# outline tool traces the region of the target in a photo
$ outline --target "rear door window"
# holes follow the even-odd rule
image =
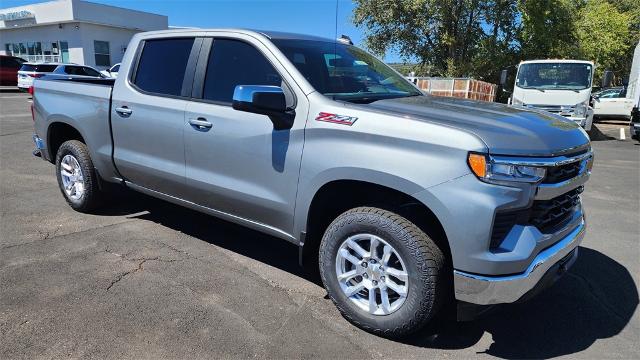
[[[64,71],[66,74],[73,75],[88,76],[99,77],[100,75],[98,72],[90,68],[82,66],[65,66]]]
[[[231,104],[234,91],[237,85],[265,85],[282,86],[282,79],[279,74],[261,52],[251,45],[242,41],[226,39],[215,39],[213,45],[209,59],[204,83],[203,98],[209,100]]]
[[[65,66],[64,69],[64,73],[70,75],[80,75],[78,72],[78,71],[80,67],[76,66]]]
[[[140,90],[147,92],[164,95],[179,96],[181,95],[182,86],[186,70],[192,47],[194,42],[194,38],[173,38],[165,39],[149,40],[145,41],[133,82]]]
[[[81,69],[82,75],[96,77],[100,77],[100,73],[97,71],[91,68],[87,67],[81,67]]]

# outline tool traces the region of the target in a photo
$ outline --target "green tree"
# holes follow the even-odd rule
[[[519,27],[519,23],[516,19],[518,15],[518,0],[494,0],[484,2],[481,9],[484,24],[483,29],[485,33],[482,37],[478,44],[478,48],[474,58],[470,59],[472,71],[469,74],[480,79],[496,83],[498,81],[500,70],[517,62],[518,49],[517,38]]]
[[[518,39],[520,46],[520,59],[537,59],[562,57],[566,54],[575,51],[576,45],[573,20],[576,16],[576,3],[569,0],[521,0],[517,6],[521,17],[521,24],[518,33]]]
[[[470,68],[469,58],[473,58],[477,49],[477,44],[482,36],[481,19],[482,13],[480,5],[487,0],[355,0],[356,5],[353,18],[355,25],[365,28],[366,44],[369,49],[378,54],[382,54],[391,49],[398,51],[406,60],[416,60],[423,66],[431,65],[438,75],[459,76],[469,72]]]
[[[629,12],[621,12],[611,3],[605,0],[589,0],[578,12],[579,16],[575,22],[575,35],[578,47],[577,55],[582,58],[594,61],[596,65],[596,78],[599,79],[605,69],[615,70],[616,74],[624,76],[628,74],[630,65],[630,56],[633,37],[631,36],[633,15]]]
[[[417,63],[413,68],[420,75],[453,76],[470,76],[496,83],[501,69],[527,59],[570,58],[593,60],[597,66],[596,78],[600,77],[604,69],[608,68],[623,76],[627,74],[631,63],[632,51],[640,36],[640,0],[354,0],[356,4],[353,16],[354,23],[365,30],[365,45],[380,56],[390,50],[398,52],[407,63]]]

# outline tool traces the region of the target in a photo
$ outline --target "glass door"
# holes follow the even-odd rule
[[[64,41],[60,41],[60,42],[61,62],[65,63],[69,63],[69,55],[68,42]]]

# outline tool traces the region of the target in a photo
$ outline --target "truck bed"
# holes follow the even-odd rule
[[[115,79],[93,79],[56,76],[46,76],[34,82],[34,93],[33,100],[36,132],[43,135],[49,134],[52,127],[68,125],[78,130],[88,147],[95,166],[105,178],[115,177],[115,171],[111,157],[112,153],[111,121],[110,116],[112,91]],[[55,161],[52,154],[46,152],[45,158],[51,161]]]

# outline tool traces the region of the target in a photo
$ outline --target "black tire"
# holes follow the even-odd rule
[[[75,210],[80,212],[87,213],[97,208],[100,203],[100,193],[98,185],[98,180],[87,146],[83,143],[77,140],[70,140],[63,143],[59,148],[56,155],[56,176],[60,190],[68,204]],[[74,199],[67,195],[64,188],[61,172],[62,160],[66,155],[71,155],[76,159],[82,171],[84,189],[84,193],[78,199]]]
[[[405,218],[387,210],[371,207],[360,207],[349,210],[337,217],[328,227],[321,241],[319,257],[320,274],[324,285],[331,299],[344,317],[359,328],[378,335],[390,338],[400,338],[417,331],[425,326],[438,312],[447,298],[447,277],[445,273],[445,257],[433,240],[414,224]],[[336,257],[341,244],[350,236],[365,233],[375,235],[383,239],[397,251],[405,263],[409,279],[408,291],[406,300],[396,311],[386,315],[373,315],[354,304],[341,289],[336,274]]]

